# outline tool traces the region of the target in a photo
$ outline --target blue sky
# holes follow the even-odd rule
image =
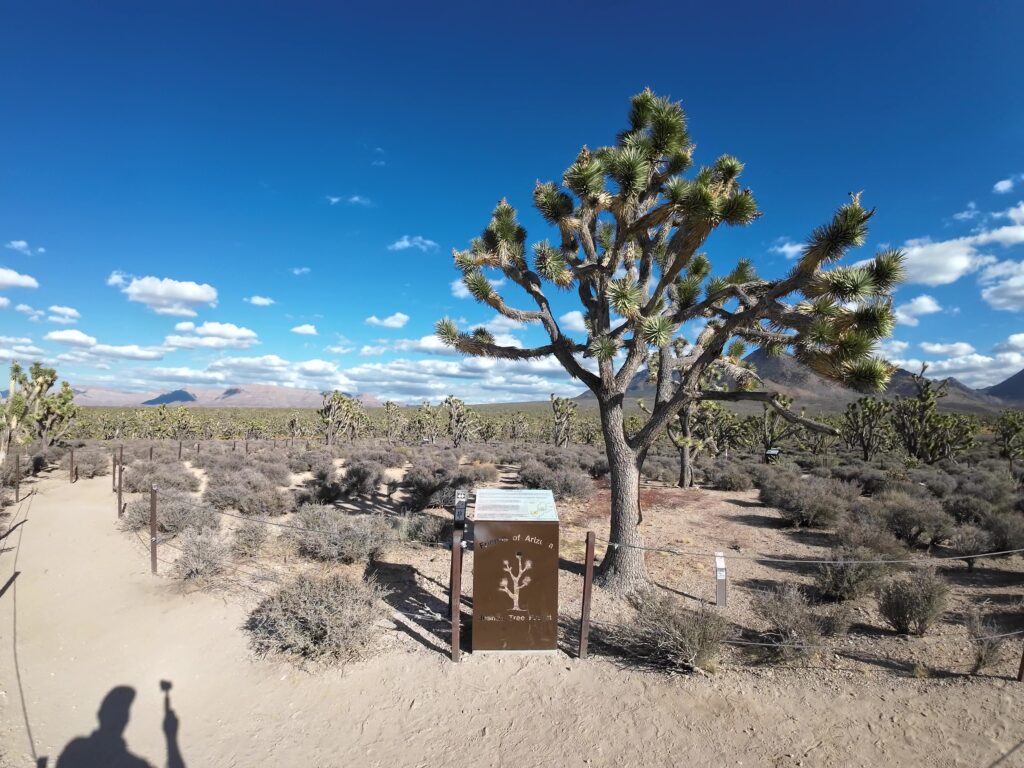
[[[647,86],[684,103],[700,164],[727,152],[739,156],[764,216],[748,228],[718,232],[707,251],[723,273],[740,257],[751,257],[766,276],[788,268],[787,251],[858,189],[877,211],[865,257],[881,244],[908,245],[910,279],[896,295],[901,321],[887,353],[907,366],[930,360],[934,371],[980,387],[1024,368],[1024,103],[1019,94],[1024,6],[1012,3],[872,5],[730,3],[726,12],[645,3],[643,13],[610,3],[428,4],[143,3],[10,3],[1,6],[5,42],[0,55],[0,359],[47,359],[75,384],[142,390],[264,382],[358,391],[410,402],[454,393],[472,402],[536,399],[579,391],[554,364],[467,360],[445,353],[430,338],[433,321],[447,315],[474,324],[492,321],[495,313],[453,293],[451,253],[478,233],[503,195],[519,208],[532,242],[552,235],[529,207],[534,180],[558,179],[582,144],[606,145],[624,125],[629,96]],[[494,329],[527,345],[540,340],[539,330],[498,325]],[[578,308],[566,296],[555,305],[561,315]]]

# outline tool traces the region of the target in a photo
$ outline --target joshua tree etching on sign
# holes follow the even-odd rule
[[[526,611],[519,607],[520,591],[531,583],[531,577],[524,574],[532,568],[532,561],[528,560],[524,562],[521,554],[517,554],[518,571],[514,574],[508,560],[503,561],[503,570],[509,575],[501,579],[499,590],[508,595],[512,601],[511,611],[520,612]],[[509,587],[511,582],[511,590]]]

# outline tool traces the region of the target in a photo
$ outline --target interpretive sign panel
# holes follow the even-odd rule
[[[557,650],[558,614],[558,575],[559,553],[558,520],[551,492],[486,489],[477,492],[474,525],[473,629],[472,646],[474,651]]]

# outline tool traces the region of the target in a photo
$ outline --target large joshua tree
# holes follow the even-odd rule
[[[591,151],[585,146],[563,175],[562,184],[537,182],[532,198],[537,211],[559,233],[557,242],[542,241],[533,246],[532,265],[527,255],[526,233],[509,202],[500,201],[482,235],[453,257],[471,296],[512,320],[542,325],[549,342],[531,349],[500,345],[484,327],[462,333],[453,321],[443,318],[435,328],[440,339],[465,354],[516,360],[552,357],[593,392],[597,399],[610,469],[611,495],[610,542],[599,571],[605,587],[630,592],[647,584],[639,502],[639,474],[647,452],[667,423],[689,405],[709,401],[757,400],[794,420],[802,420],[782,404],[777,393],[756,390],[757,378],[727,350],[739,340],[778,354],[786,350],[817,372],[861,390],[876,390],[886,385],[892,366],[873,354],[876,342],[892,330],[891,290],[901,277],[902,253],[881,251],[871,261],[853,266],[835,266],[850,248],[863,244],[873,211],[863,208],[857,194],[811,234],[789,273],[774,279],[760,278],[746,259],[722,271],[702,250],[717,227],[747,225],[760,215],[752,193],[740,185],[741,162],[727,155],[687,176],[694,150],[681,106],[647,90],[633,98],[627,126],[614,145]],[[629,429],[623,411],[626,389],[651,354],[658,363],[655,398],[647,413]],[[583,342],[563,333],[549,300],[549,290],[575,292],[584,312],[588,338]],[[526,309],[510,305],[487,277],[494,272],[523,289],[536,308]],[[686,338],[686,323],[699,320],[707,324],[694,338]],[[704,382],[728,380],[734,384],[707,389]],[[681,355],[674,351],[679,337],[687,342]]]

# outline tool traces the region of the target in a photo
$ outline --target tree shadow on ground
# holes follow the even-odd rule
[[[390,563],[377,560],[368,565],[366,575],[372,576],[388,593],[384,600],[396,613],[393,619],[398,631],[408,635],[428,649],[446,656],[450,655],[450,635],[451,631],[450,610],[448,602],[421,586],[420,579],[442,586],[434,580],[421,574],[414,566],[400,563]],[[462,605],[469,605],[468,599],[463,596],[460,601],[460,611],[464,627],[468,616],[461,610]],[[463,641],[468,633],[462,632]]]
[[[116,686],[109,691],[101,702],[97,715],[98,727],[89,735],[75,738],[66,745],[55,763],[56,768],[147,768],[153,764],[130,752],[124,738],[124,732],[130,720],[130,708],[136,696],[136,689],[126,686]],[[186,768],[178,743],[179,719],[170,704],[171,682],[161,680],[161,689],[164,693],[164,717],[162,726],[166,742],[166,765],[170,768]],[[37,761],[37,766],[47,766],[47,758],[43,757]]]
[[[939,573],[950,583],[963,587],[1007,587],[1024,585],[1024,573],[985,566],[976,566],[973,570],[969,570],[961,563],[956,565],[944,565],[938,568]]]

